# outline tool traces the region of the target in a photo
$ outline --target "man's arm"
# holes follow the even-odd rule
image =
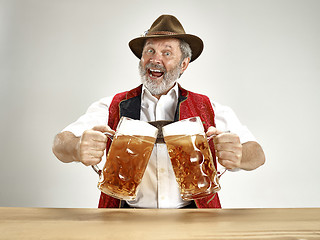
[[[81,137],[76,137],[73,133],[69,132],[62,132],[56,135],[52,148],[53,152],[57,158],[61,161],[66,163],[71,162],[81,162],[86,166],[98,164],[101,160],[104,153],[106,147],[107,137],[102,132],[109,132],[113,134],[115,133],[107,126],[97,126],[92,129],[84,131]]]
[[[67,163],[75,161],[80,161],[79,147],[80,141],[80,137],[76,137],[73,133],[69,132],[62,132],[58,134],[55,137],[53,145],[52,150],[56,157],[61,161],[65,163]]]
[[[261,166],[265,163],[265,155],[262,148],[259,143],[252,141],[250,141],[243,144],[242,145],[242,156],[239,168],[246,170],[253,170]]]
[[[256,141],[251,141],[241,144],[238,135],[231,133],[225,133],[213,127],[210,127],[207,132],[207,136],[216,135],[213,139],[215,147],[217,157],[220,164],[230,170],[239,168],[246,170],[251,170],[255,169],[264,164],[265,160],[265,156],[263,151],[260,145]]]

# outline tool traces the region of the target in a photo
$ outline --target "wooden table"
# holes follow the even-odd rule
[[[0,208],[0,239],[111,239],[124,239],[128,240],[137,239],[199,239],[203,240],[212,239],[217,239],[221,240],[230,239],[314,239],[320,239],[320,208],[290,209],[172,209],[109,209],[31,208]]]

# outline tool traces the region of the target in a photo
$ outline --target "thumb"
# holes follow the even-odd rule
[[[93,130],[101,132],[101,133],[108,132],[112,134],[115,134],[115,131],[110,128],[109,126],[105,125],[97,125],[99,126],[95,126],[91,129]]]
[[[223,133],[223,132],[212,126],[210,126],[207,131],[206,134],[208,137],[217,135]]]

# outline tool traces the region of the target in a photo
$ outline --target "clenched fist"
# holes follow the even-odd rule
[[[104,156],[104,151],[106,148],[107,136],[102,133],[105,132],[109,132],[113,134],[115,133],[110,127],[106,126],[97,126],[89,130],[84,131],[81,137],[77,147],[78,158],[80,162],[87,166],[99,164],[102,159],[103,154]]]
[[[226,133],[219,130],[213,127],[209,127],[208,131],[206,133],[208,137],[213,136],[214,136],[213,139],[217,158],[219,163],[226,168],[230,170],[240,168],[242,156],[242,145],[238,136],[238,135],[231,133]]]

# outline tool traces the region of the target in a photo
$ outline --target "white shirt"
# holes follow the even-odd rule
[[[139,188],[136,199],[127,203],[132,207],[153,208],[181,208],[189,203],[186,201],[182,200],[173,170],[166,146],[165,144],[159,143],[155,145],[147,167]],[[176,84],[166,95],[162,95],[159,99],[155,98],[145,87],[142,87],[140,120],[145,121],[174,120],[174,116],[178,100],[178,85]],[[77,136],[81,136],[84,131],[92,128],[97,125],[104,125],[108,124],[109,107],[114,96],[103,98],[99,101],[94,103],[88,108],[87,112],[76,121],[61,131],[69,131]],[[212,102],[212,106],[215,112],[215,121],[217,129],[224,131],[229,131],[235,133],[239,136],[241,143],[249,141],[255,141],[254,137],[246,126],[242,125],[231,108]]]

